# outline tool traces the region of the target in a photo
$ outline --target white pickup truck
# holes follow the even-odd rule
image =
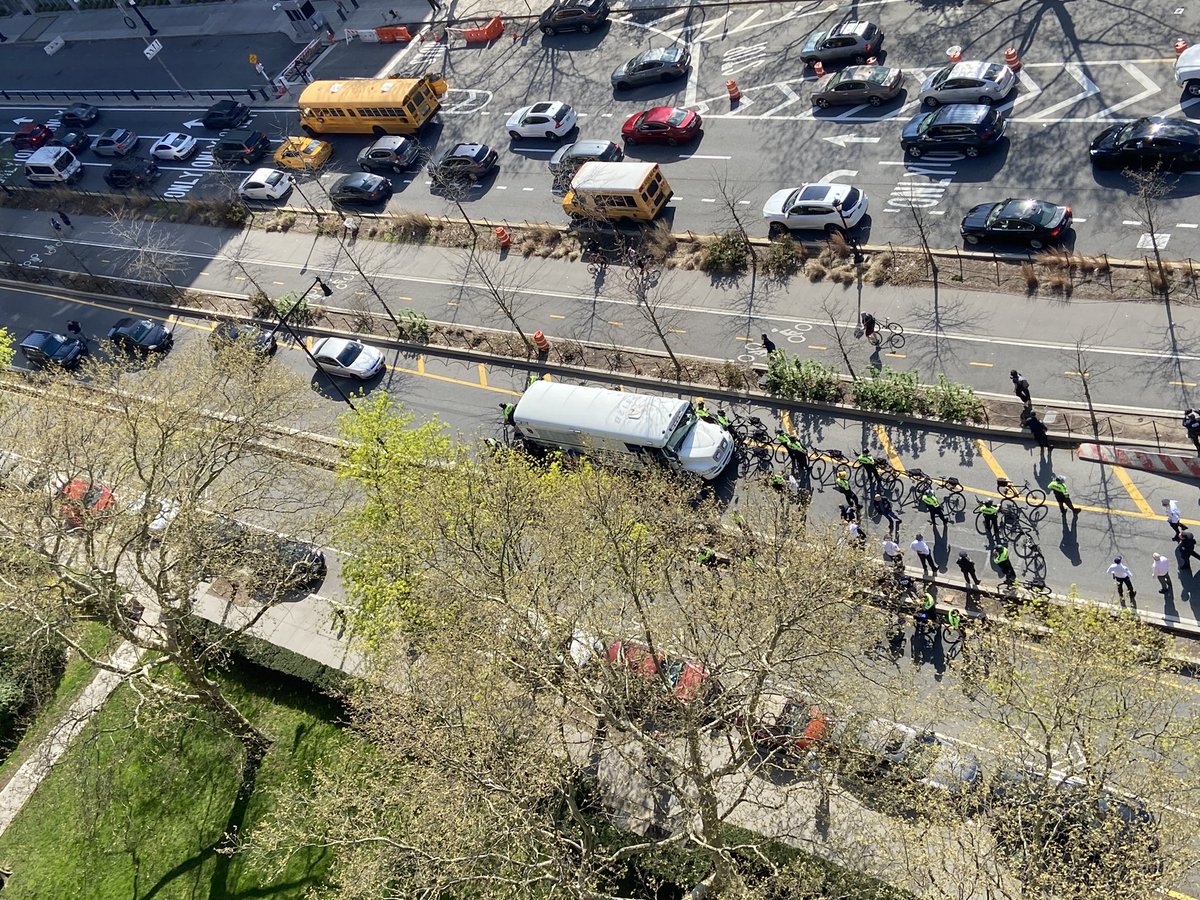
[[[1185,50],[1177,58],[1175,66],[1175,80],[1178,85],[1185,88],[1187,93],[1191,97],[1200,96],[1200,46],[1193,46]]]

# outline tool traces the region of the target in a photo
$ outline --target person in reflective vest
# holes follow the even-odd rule
[[[993,564],[1002,572],[1005,577],[1005,582],[1010,585],[1014,583],[1016,579],[1016,572],[1009,558],[1009,548],[1005,545],[1000,545],[995,549],[992,559]]]

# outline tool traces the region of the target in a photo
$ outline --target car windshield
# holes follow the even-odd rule
[[[942,69],[931,78],[929,84],[930,88],[935,89],[941,88],[949,78],[953,70],[953,65]]]
[[[1010,202],[995,209],[989,217],[989,224],[996,218],[1002,216],[1006,218],[1018,219],[1044,227],[1051,225],[1057,217],[1059,211],[1055,205],[1043,201],[1033,200],[1020,200]]]
[[[135,341],[140,343],[151,335],[155,326],[150,320],[139,320],[131,325],[126,331],[130,338]]]
[[[272,171],[264,180],[265,185],[270,186],[274,186],[280,183],[285,176],[284,173],[277,171]]]
[[[814,50],[826,36],[826,32],[814,32],[808,39],[805,44],[803,49],[806,51]]]
[[[49,356],[55,356],[64,345],[65,338],[52,334],[46,334],[41,342],[40,349]]]
[[[181,134],[177,134],[168,139],[168,143],[174,148],[180,148],[188,142],[188,137]]]
[[[470,158],[477,162],[483,162],[487,156],[488,148],[484,145],[478,145],[474,153],[465,154]]]
[[[997,82],[1001,80],[1005,68],[998,64],[991,64],[982,72],[982,77],[987,80]]]
[[[924,135],[928,131],[936,115],[931,113],[922,117],[917,127],[917,134]]]
[[[338,364],[344,367],[349,367],[360,355],[364,349],[362,345],[356,342],[350,342],[346,346],[336,357]]]
[[[675,109],[667,119],[667,123],[672,126],[679,126],[684,122],[688,115],[688,110],[684,109]]]
[[[315,155],[321,150],[322,146],[321,142],[315,141],[310,141],[300,149],[306,155]]]

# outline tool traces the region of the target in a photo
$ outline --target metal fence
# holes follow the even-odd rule
[[[140,100],[144,99],[181,101],[186,100],[205,101],[248,98],[252,101],[260,99],[264,101],[275,99],[273,86],[264,84],[238,88],[182,91],[178,90],[61,90],[21,91],[8,89],[0,90],[0,97],[7,101],[33,101],[69,103],[88,100],[118,102],[122,100]]]

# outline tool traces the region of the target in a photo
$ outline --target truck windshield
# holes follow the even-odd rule
[[[681,444],[697,422],[697,417],[693,408],[689,405],[682,414],[676,427],[671,434],[666,444],[665,449],[678,456]]]

